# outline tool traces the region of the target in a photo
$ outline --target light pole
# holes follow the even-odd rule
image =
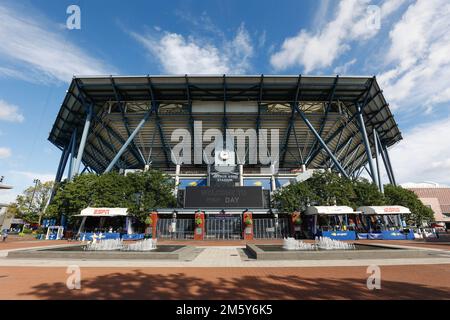
[[[35,191],[36,193],[37,184],[41,182],[40,181],[39,179],[34,179],[33,182],[35,184],[34,187],[31,199],[30,200],[29,209],[30,213],[32,209],[32,204],[34,199]],[[25,228],[25,223],[23,226],[22,232],[23,232]],[[40,214],[39,216],[39,225],[40,223]]]

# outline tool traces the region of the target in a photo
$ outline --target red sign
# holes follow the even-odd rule
[[[109,209],[95,209],[94,211],[94,215],[95,214],[103,215],[102,214],[108,215],[109,213]]]
[[[386,207],[388,208],[384,208],[384,212],[388,213],[395,212],[400,212],[400,208],[394,207]]]

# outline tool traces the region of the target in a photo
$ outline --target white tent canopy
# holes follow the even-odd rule
[[[366,206],[362,207],[359,207],[357,210],[362,212],[363,214],[368,215],[385,215],[406,214],[411,214],[411,212],[408,207],[398,206]]]
[[[128,209],[126,208],[97,208],[90,207],[83,209],[79,215],[76,216],[80,216],[85,217],[91,216],[104,217],[125,216],[129,215],[128,214]]]
[[[306,215],[341,215],[352,214],[361,213],[359,212],[355,212],[351,207],[345,206],[311,206],[306,209]]]

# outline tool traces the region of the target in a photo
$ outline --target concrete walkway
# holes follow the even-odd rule
[[[434,249],[435,257],[425,258],[391,259],[325,260],[291,260],[259,261],[248,258],[243,252],[244,246],[197,246],[198,255],[193,261],[165,260],[72,260],[66,259],[62,260],[58,259],[18,259],[6,258],[6,255],[9,250],[4,250],[0,252],[0,267],[62,267],[70,265],[77,265],[81,267],[187,267],[262,267],[319,267],[342,266],[366,266],[374,264],[379,266],[386,265],[413,265],[450,264],[450,253],[445,250]],[[62,246],[59,245],[55,246],[46,246],[47,248]],[[418,247],[416,247],[422,250],[430,250]]]

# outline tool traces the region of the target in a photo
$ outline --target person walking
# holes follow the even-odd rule
[[[5,242],[8,236],[8,231],[7,229],[3,229],[2,232],[2,241]]]

